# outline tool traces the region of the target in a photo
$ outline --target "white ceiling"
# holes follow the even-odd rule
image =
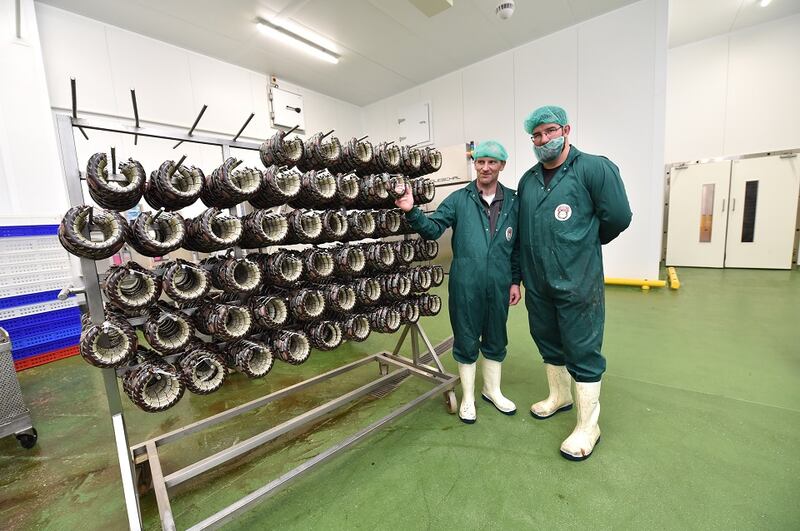
[[[774,0],[766,7],[760,7],[759,0],[670,0],[670,25],[669,46],[674,47],[759,24],[800,13],[800,0]]]
[[[256,71],[359,105],[365,105],[551,33],[631,3],[636,0],[518,0],[514,17],[502,22],[493,13],[498,0],[454,0],[452,7],[430,19],[406,0],[36,0],[41,2]],[[774,0],[768,8],[759,8],[756,0],[672,0],[670,11],[670,47],[800,12],[800,0]],[[341,56],[339,64],[325,63],[263,36],[254,25],[255,17],[271,18],[277,15],[287,17],[294,22],[315,31],[333,42]]]

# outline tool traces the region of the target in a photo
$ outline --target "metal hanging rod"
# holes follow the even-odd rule
[[[192,137],[194,131],[199,122],[208,107],[205,103],[202,108],[191,127],[187,135],[188,137]],[[175,149],[181,145],[185,140],[181,140],[172,148]]]
[[[240,129],[237,133],[233,138],[232,141],[236,141],[245,129],[255,115],[255,113],[251,113]]]
[[[77,120],[77,106],[76,83],[76,79],[74,78],[70,78],[71,92],[72,112],[72,116],[73,120]],[[85,131],[82,127],[78,126],[79,130],[87,141],[89,138]]]
[[[138,129],[140,126],[138,108],[136,97],[135,89],[131,88],[130,90],[131,96],[134,115],[135,121],[135,127]],[[134,134],[134,145],[138,145],[138,135]]]

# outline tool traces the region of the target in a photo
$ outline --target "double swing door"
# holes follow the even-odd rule
[[[791,269],[793,261],[793,252],[800,188],[800,157],[794,154],[711,162],[673,168],[670,178],[669,207],[666,265],[677,266]]]

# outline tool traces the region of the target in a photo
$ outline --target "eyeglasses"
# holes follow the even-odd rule
[[[542,132],[538,132],[533,134],[531,138],[534,143],[541,143],[543,139],[543,136],[547,136],[548,140],[560,129],[563,129],[563,126],[556,127],[551,127],[546,129]]]

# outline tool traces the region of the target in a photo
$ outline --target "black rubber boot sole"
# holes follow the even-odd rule
[[[572,409],[574,404],[569,404],[569,405],[561,407],[551,414],[547,416],[541,416],[537,415],[532,411],[530,411],[532,417],[538,420],[543,420],[548,419],[552,417],[558,413],[564,411],[568,411]]]
[[[509,416],[515,415],[517,411],[516,409],[510,412],[507,412],[503,411],[496,406],[493,401],[482,393],[481,396],[483,399],[493,405],[497,411],[498,411],[503,414]]]
[[[474,424],[476,421],[476,419],[466,419],[462,418],[460,415],[458,416],[461,421],[466,424]]]
[[[599,436],[593,448],[592,452],[585,456],[577,457],[570,454],[564,452],[560,450],[561,455],[566,459],[572,461],[576,462],[583,461],[587,459],[593,455],[594,450],[600,442],[600,438]]]

